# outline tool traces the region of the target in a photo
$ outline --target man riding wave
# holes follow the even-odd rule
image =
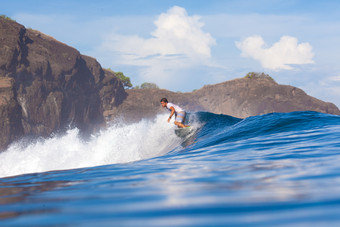
[[[169,123],[173,115],[175,115],[175,120],[174,124],[181,128],[189,127],[188,125],[184,125],[185,118],[186,116],[186,112],[180,107],[172,103],[169,103],[167,99],[166,98],[162,98],[160,101],[163,108],[164,107],[171,112],[169,117],[168,120]]]

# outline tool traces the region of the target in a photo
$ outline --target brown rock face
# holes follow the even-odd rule
[[[15,99],[14,100],[15,95],[15,91],[13,86],[14,84],[14,79],[10,78],[6,78],[0,77],[0,129],[1,127],[0,134],[0,145],[6,145],[10,142],[20,137],[23,133],[23,129],[21,123],[21,111],[19,106]]]
[[[115,119],[117,117],[127,122],[135,122],[140,120],[144,118],[152,118],[159,112],[163,111],[160,105],[160,98],[166,97],[170,101],[184,107],[188,110],[195,111],[203,110],[203,107],[195,100],[197,99],[192,99],[192,95],[189,93],[177,93],[162,89],[132,89],[127,91],[127,97],[124,102],[112,111],[108,117],[109,120]]]
[[[135,89],[127,91],[128,95],[127,99],[116,109],[111,117],[122,116],[126,119],[132,121],[137,121],[146,117],[154,117],[157,113],[161,111],[160,102],[160,98],[166,97],[169,101],[179,105],[188,111],[192,112],[199,111],[206,111],[218,114],[224,114],[236,117],[241,118],[275,112],[312,111],[340,115],[340,111],[334,104],[321,101],[308,95],[303,91],[295,87],[284,85],[280,85],[271,79],[265,78],[242,78],[213,85],[209,85],[191,93],[176,93],[165,90],[157,89]]]
[[[194,93],[203,107],[203,108],[211,112],[225,114],[241,118],[275,112],[309,111],[315,111],[319,112],[339,115],[340,111],[334,104],[321,101],[308,95],[302,90],[292,86],[282,85],[277,84],[274,80],[266,78],[242,78],[214,85],[206,86]]]
[[[99,63],[94,59],[80,54],[77,50],[59,42],[54,39],[39,32],[28,29],[17,23],[0,17],[0,99],[1,135],[0,148],[3,148],[15,139],[23,135],[33,135],[46,136],[56,130],[63,129],[70,125],[77,127],[84,131],[91,131],[100,124],[104,122],[103,112],[105,108],[117,106],[126,95],[122,85],[115,77],[104,72]]]

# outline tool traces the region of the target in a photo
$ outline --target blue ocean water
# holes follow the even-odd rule
[[[340,226],[340,117],[313,112],[275,113],[241,119],[209,113],[202,112],[189,115],[193,131],[185,137],[176,136],[173,124],[166,123],[167,116],[159,115],[155,120],[144,120],[138,123],[128,125],[117,123],[86,140],[81,138],[77,129],[70,130],[64,135],[54,135],[47,139],[41,139],[34,141],[20,141],[12,145],[0,155],[0,226]]]

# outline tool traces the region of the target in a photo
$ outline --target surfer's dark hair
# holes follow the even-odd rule
[[[168,100],[165,98],[163,98],[159,101],[162,102],[168,103]]]

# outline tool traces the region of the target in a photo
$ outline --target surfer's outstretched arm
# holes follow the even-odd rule
[[[169,118],[168,117],[168,121],[169,123],[171,119],[175,112],[175,109],[172,107],[170,107],[171,112]]]

